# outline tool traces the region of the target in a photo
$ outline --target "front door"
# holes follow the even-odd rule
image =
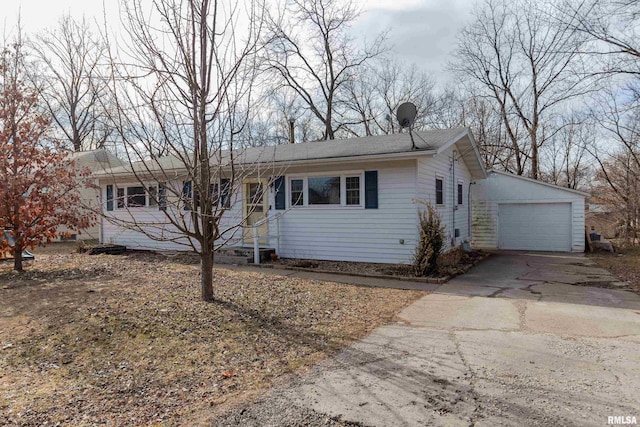
[[[268,207],[268,202],[266,188],[267,181],[262,179],[248,179],[244,181],[243,202],[243,214],[246,219],[246,225],[244,229],[244,240],[246,244],[253,244],[253,224],[265,218]],[[266,243],[266,236],[268,229],[266,222],[258,227],[261,243]]]

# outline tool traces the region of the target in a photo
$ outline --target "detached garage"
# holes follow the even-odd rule
[[[587,194],[577,191],[502,172],[490,171],[488,177],[471,186],[472,208],[472,246],[481,249],[525,250],[539,251],[584,252],[584,201]]]

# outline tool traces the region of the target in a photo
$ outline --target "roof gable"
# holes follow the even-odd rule
[[[589,196],[589,193],[569,188],[564,187],[549,183],[518,175],[512,174],[507,172],[499,171],[491,169],[492,170],[487,171],[491,174],[496,174],[500,176],[506,177],[523,181],[532,184],[536,185],[540,185],[544,187],[556,190],[586,197]]]

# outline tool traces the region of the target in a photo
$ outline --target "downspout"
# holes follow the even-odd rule
[[[468,237],[472,239],[472,218],[471,197],[471,185],[475,184],[475,181],[470,181],[468,187],[468,201],[467,205],[468,213]]]
[[[104,214],[103,207],[103,201],[102,194],[103,196],[102,186],[100,185],[100,181],[98,180],[99,193],[98,198],[99,207],[100,213],[100,222],[99,227],[100,225],[99,238],[99,244],[104,244],[104,219],[103,212]],[[106,196],[105,199],[106,201]]]
[[[457,151],[453,150],[452,155],[452,200],[452,214],[451,247],[454,248],[455,246],[455,214],[457,206],[457,193],[456,195],[457,188],[457,184],[455,178],[455,170],[456,152]]]

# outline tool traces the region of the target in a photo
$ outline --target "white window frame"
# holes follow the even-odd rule
[[[341,205],[344,205],[346,207],[359,207],[363,206],[364,187],[363,183],[364,177],[364,173],[360,174],[346,174],[340,177],[341,181]],[[359,179],[359,204],[347,204],[347,197],[346,178],[352,178],[357,176]]]
[[[447,206],[446,201],[446,180],[444,176],[440,175],[435,175],[434,180],[434,203],[436,207],[445,207]],[[441,204],[437,203],[437,184],[436,180],[442,180],[442,202]]]
[[[300,208],[306,206],[307,202],[307,181],[305,177],[299,176],[292,176],[287,178],[286,183],[286,206],[293,208]],[[292,185],[291,180],[302,180],[302,205],[293,205],[291,196],[292,190]]]
[[[455,193],[455,197],[456,197],[455,201],[455,205],[458,206],[463,206],[465,205],[464,200],[465,199],[464,194],[464,189],[465,185],[463,180],[458,180],[457,183]],[[461,190],[460,192],[462,195],[461,199],[462,203],[458,203],[458,188],[459,184],[461,186]]]
[[[331,209],[364,209],[365,204],[364,201],[365,190],[364,185],[364,170],[354,170],[350,171],[334,171],[318,172],[302,174],[294,174],[286,176],[286,204],[287,208],[298,209],[318,209],[322,210]],[[340,177],[340,204],[309,204],[308,187],[308,179],[315,177]],[[355,205],[346,205],[346,177],[359,177],[360,204]],[[303,205],[291,205],[291,189],[292,187],[291,180],[301,179],[303,182]]]
[[[153,209],[158,208],[158,205],[150,206],[150,196],[148,192],[150,187],[155,187],[156,191],[156,197],[158,197],[159,187],[158,183],[141,185],[139,182],[134,184],[121,184],[123,185],[114,184],[113,199],[114,207],[114,211],[118,210],[122,211],[132,209],[146,209],[151,208]],[[128,206],[128,196],[129,198],[128,189],[130,187],[142,187],[144,190],[145,202],[145,206]],[[124,207],[118,207],[118,190],[121,189],[124,191],[123,201]],[[105,188],[105,195],[106,193],[106,186]]]

